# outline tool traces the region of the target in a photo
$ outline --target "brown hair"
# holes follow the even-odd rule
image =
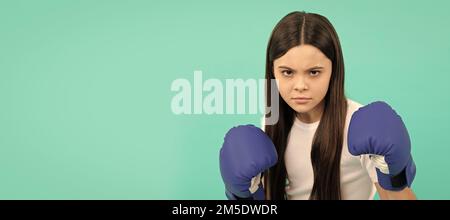
[[[317,48],[332,61],[332,72],[328,90],[324,100],[324,110],[313,140],[311,154],[311,158],[314,175],[314,183],[311,194],[309,199],[341,199],[340,184],[340,165],[347,103],[344,91],[344,65],[343,56],[337,33],[327,18],[317,14],[301,12],[292,12],[281,19],[272,32],[267,48],[266,61],[266,71],[265,75],[267,88],[266,99],[266,105],[271,106],[270,79],[274,79],[273,66],[273,61],[282,56],[291,48],[304,44],[312,45]],[[278,163],[264,173],[264,183],[267,198],[277,200],[286,199],[285,188],[287,175],[284,158],[288,135],[293,124],[295,111],[279,96],[279,120],[275,125],[265,125],[265,131],[276,147],[278,155]]]

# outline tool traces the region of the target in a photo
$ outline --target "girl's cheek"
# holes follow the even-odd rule
[[[290,91],[289,84],[285,82],[280,82],[279,91],[281,95],[283,98],[287,98],[287,95],[288,97]]]
[[[281,79],[277,78],[276,79],[276,84],[279,92],[281,95],[284,91],[285,84]]]

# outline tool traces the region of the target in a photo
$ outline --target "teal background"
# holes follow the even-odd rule
[[[203,70],[203,78],[256,78],[263,78],[266,44],[274,25],[287,13],[297,10],[320,13],[331,21],[339,34],[344,53],[346,68],[346,93],[348,97],[364,104],[377,100],[386,100],[401,114],[409,130],[413,146],[413,153],[418,169],[413,188],[419,199],[449,199],[450,115],[449,86],[450,74],[450,18],[448,1],[182,1],[95,1],[85,0],[5,1],[0,2],[0,199],[225,199],[218,166],[218,154],[225,132],[233,125],[248,123],[259,124],[260,115],[173,115],[169,104],[176,93],[170,90],[172,80],[186,78],[192,82],[194,70]]]

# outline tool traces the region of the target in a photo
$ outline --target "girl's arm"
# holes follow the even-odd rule
[[[375,183],[379,196],[381,200],[416,200],[416,197],[414,193],[411,188],[407,187],[400,191],[392,191],[384,189],[377,183]]]

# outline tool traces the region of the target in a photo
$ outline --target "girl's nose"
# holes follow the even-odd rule
[[[308,89],[308,87],[303,76],[298,76],[294,85],[294,90],[295,90],[300,92]]]

